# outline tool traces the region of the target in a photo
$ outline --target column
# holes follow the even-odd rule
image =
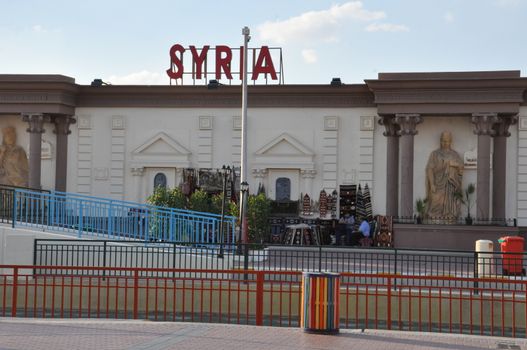
[[[506,175],[507,157],[507,138],[511,135],[509,131],[509,126],[515,124],[518,118],[517,116],[499,116],[498,121],[493,127],[494,132],[493,149],[494,149],[492,162],[493,166],[492,187],[492,216],[497,219],[506,219],[505,208],[506,210],[506,187],[507,179]]]
[[[258,189],[260,189],[260,185],[264,186],[265,192],[267,194],[269,190],[267,181],[268,169],[266,168],[254,168],[256,169],[252,169],[252,175],[255,179],[255,182],[258,183]]]
[[[387,159],[386,180],[386,216],[398,216],[398,204],[399,194],[398,190],[399,172],[399,125],[394,122],[395,116],[381,116],[379,120],[379,124],[384,126],[385,130],[383,134],[387,139],[387,144],[386,155]]]
[[[30,133],[29,166],[29,178],[28,185],[30,188],[41,189],[41,150],[42,134],[46,130],[43,128],[44,122],[49,122],[49,117],[42,114],[23,114],[22,117],[23,121],[28,122],[28,127],[26,131]]]
[[[300,171],[300,175],[303,181],[304,186],[304,192],[303,190],[304,195],[307,194],[312,198],[313,198],[313,191],[312,187],[313,179],[314,178],[316,174],[316,170],[314,169],[301,169]]]
[[[400,143],[401,172],[400,201],[400,215],[403,217],[409,218],[413,216],[413,188],[414,158],[414,136],[417,134],[416,125],[422,122],[422,117],[418,114],[396,114],[395,123],[399,125],[400,129],[397,133],[401,136]]]
[[[70,125],[76,123],[76,120],[70,116],[56,116],[53,121],[55,126],[54,132],[56,135],[56,162],[55,185],[55,190],[65,192],[67,187],[67,168],[68,146],[68,136],[71,132],[69,128]]]
[[[143,192],[143,177],[145,168],[140,166],[136,166],[131,168],[131,172],[133,176],[133,185],[136,192],[135,195],[135,201],[142,204],[145,198],[145,194]]]
[[[476,199],[476,219],[480,219],[486,220],[490,218],[490,207],[489,203],[490,185],[490,154],[491,136],[494,135],[493,125],[499,121],[496,113],[478,113],[473,115],[471,120],[474,125],[474,133],[478,136],[477,155],[478,153],[477,168]]]

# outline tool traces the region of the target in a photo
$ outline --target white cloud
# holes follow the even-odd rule
[[[444,20],[449,23],[453,22],[455,18],[454,19],[454,15],[450,12],[446,12],[444,16]]]
[[[338,5],[334,5],[330,8],[326,10],[307,12],[297,16],[281,21],[267,21],[258,27],[259,38],[264,42],[283,44],[289,42],[309,42],[318,41],[329,42],[338,41],[338,28],[342,25],[352,20],[365,21],[379,20],[385,18],[386,14],[382,11],[371,11],[364,9],[361,1],[353,1]]]
[[[32,30],[37,33],[41,33],[46,32],[46,31],[41,25],[37,24],[32,27]]]
[[[112,75],[103,81],[116,85],[169,85],[169,78],[164,74],[157,73],[144,70],[143,71],[132,73],[124,76],[120,76]]]
[[[387,23],[372,23],[365,28],[366,31],[371,32],[396,32],[409,31],[408,27],[404,25],[393,24]]]
[[[507,7],[512,7],[517,6],[521,4],[522,0],[497,0],[495,1],[498,6]]]
[[[316,51],[312,49],[305,49],[303,50],[302,51],[302,56],[305,62],[309,64],[312,64],[317,62],[318,61],[318,57]]]

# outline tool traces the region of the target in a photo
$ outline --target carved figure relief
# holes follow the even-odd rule
[[[430,220],[440,220],[445,223],[450,221],[454,221],[459,215],[460,211],[460,201],[456,193],[461,192],[464,164],[463,160],[456,150],[451,149],[452,140],[452,136],[450,132],[442,132],[440,139],[440,148],[434,151],[430,154],[426,169],[427,210],[426,218]]]
[[[0,147],[0,183],[8,185],[27,187],[28,185],[28,159],[26,153],[22,147],[16,144],[16,131],[14,127],[9,126],[2,129],[2,144]]]

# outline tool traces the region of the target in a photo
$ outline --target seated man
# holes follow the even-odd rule
[[[367,220],[363,220],[360,225],[358,231],[354,231],[351,236],[350,243],[353,246],[360,245],[360,241],[362,238],[369,237],[370,235],[370,226]]]

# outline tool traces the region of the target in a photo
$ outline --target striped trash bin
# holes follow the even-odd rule
[[[332,334],[339,332],[339,306],[340,274],[336,273],[316,272],[304,272],[302,278],[302,297],[300,326],[305,332],[312,333]]]

